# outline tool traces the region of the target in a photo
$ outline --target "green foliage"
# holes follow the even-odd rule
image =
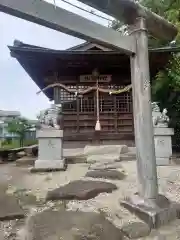
[[[180,59],[177,55],[173,54],[172,59],[164,70],[159,72],[153,82],[152,91],[152,95],[155,101],[159,102],[161,108],[168,108],[168,114],[170,118],[170,126],[174,128],[175,134],[173,137],[173,145],[180,148]],[[180,45],[180,0],[141,0],[141,4],[150,9],[150,10],[163,17],[172,23],[179,29],[175,45]],[[152,47],[157,47],[169,45],[169,43],[164,41],[155,39],[151,36],[149,36],[149,45]]]
[[[176,40],[176,44],[180,44],[180,0],[139,0],[140,4],[148,8],[149,9],[153,12],[161,16],[175,25],[179,29],[178,34],[175,40]],[[165,46],[169,45],[169,42],[159,39],[154,38],[153,36],[149,35],[149,46],[152,47],[158,47]],[[123,27],[122,29],[123,23],[117,20],[114,20],[110,25],[110,27],[114,29],[123,33],[124,31]]]
[[[28,120],[24,118],[20,117],[22,118],[13,119],[13,120],[8,122],[8,132],[14,133],[18,135],[19,136],[20,136],[24,135],[26,131],[30,129],[32,127]]]
[[[12,138],[6,138],[5,140],[1,142],[1,146],[3,146],[10,145],[12,142]]]
[[[178,56],[173,53],[172,59],[164,70],[159,72],[154,81],[153,79],[152,94],[153,100],[159,103],[161,110],[166,107],[168,110],[168,114],[171,121],[169,125],[175,129],[175,135],[173,138],[173,144],[180,147],[180,60]],[[139,0],[139,3],[146,7],[157,14],[161,16],[175,25],[179,29],[178,34],[175,40],[175,46],[180,45],[180,0]],[[166,41],[159,39],[155,39],[153,36],[149,35],[149,47],[155,48],[170,45],[170,43]],[[111,25],[112,28],[123,33],[122,28],[122,22],[114,21]]]
[[[11,143],[7,143],[5,140],[2,144],[2,149],[12,149],[22,147],[20,144],[20,143],[19,139],[13,139]],[[29,146],[37,144],[39,142],[36,140],[24,140],[23,142],[23,146]]]
[[[152,87],[152,92],[154,97],[163,99],[161,101],[163,102],[168,99],[173,100],[174,96],[178,92],[180,91],[180,56],[179,58],[176,54],[172,54],[172,58],[169,62],[166,68],[158,73],[154,82],[154,84]]]
[[[32,128],[32,126],[26,118],[20,117],[21,118],[17,118],[12,120],[6,123],[8,124],[7,129],[9,133],[13,133],[19,137],[20,141],[20,146],[24,145],[23,144],[24,139],[25,135],[26,132]]]
[[[140,2],[141,4],[157,14],[161,16],[175,25],[179,29],[178,34],[176,38],[176,44],[180,44],[180,0],[141,0]],[[151,35],[149,40],[150,46],[155,47],[162,46],[170,44],[169,43],[165,41],[154,39],[153,38]]]
[[[167,67],[167,68],[162,71],[159,72],[153,82],[152,89],[152,94],[153,100],[159,102],[161,109],[166,108],[168,109],[168,114],[170,118],[170,127],[173,127],[175,130],[175,136],[173,139],[173,145],[180,147],[180,57],[174,54],[172,54],[172,59],[169,63]]]
[[[175,135],[173,138],[173,144],[180,148],[180,59],[177,55],[173,54],[172,59],[168,64],[168,65],[164,70],[159,72],[156,77],[153,81],[152,90],[152,94],[153,100],[159,103],[161,110],[166,107],[168,110],[168,114],[171,121],[169,125],[175,129]],[[179,30],[175,40],[176,40],[174,46],[180,45],[180,0],[139,0],[139,3],[151,10],[153,12],[161,16],[175,25]],[[155,39],[153,36],[149,35],[149,46],[153,48],[161,47],[170,45],[170,43],[166,41],[159,39]],[[122,28],[122,23],[115,20],[111,25],[112,28],[123,33]]]

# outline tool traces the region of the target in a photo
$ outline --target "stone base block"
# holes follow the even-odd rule
[[[174,135],[174,130],[170,128],[162,127],[155,127],[154,130],[154,139],[155,147],[156,159],[156,163],[158,166],[169,165],[169,160],[172,156],[172,145],[171,136]]]
[[[156,165],[159,166],[166,166],[170,164],[170,159],[167,157],[156,157]]]
[[[37,160],[35,162],[34,171],[44,171],[42,170],[47,171],[51,171],[55,170],[53,171],[62,170],[66,170],[67,166],[65,159],[61,159],[63,160]]]
[[[166,197],[162,195],[158,195],[158,196],[157,200],[145,200],[138,196],[139,195],[135,195],[132,197],[119,202],[121,203],[120,204],[138,217],[149,225],[150,228],[157,228],[164,225],[168,224],[168,222],[172,221],[180,217],[180,204],[173,202],[169,201]]]
[[[99,145],[95,146],[91,145],[86,145],[84,149],[84,154],[85,156],[98,155],[107,155],[105,154],[109,155],[114,154],[112,155],[117,155],[119,159],[120,154],[125,153],[129,152],[128,151],[128,147],[125,145]]]

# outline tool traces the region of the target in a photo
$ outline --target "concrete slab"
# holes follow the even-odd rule
[[[120,156],[120,154],[125,153],[129,152],[128,151],[128,147],[125,145],[103,145],[95,146],[87,145],[84,149],[84,155],[88,156],[93,155],[105,155],[109,154],[110,156],[110,154]]]
[[[66,156],[65,159],[68,164],[73,164],[82,163],[86,163],[87,162],[87,158],[84,156]]]
[[[120,161],[135,161],[136,159],[136,155],[132,153],[130,154],[122,154],[120,157]]]
[[[33,166],[35,162],[37,159],[36,157],[26,156],[25,156],[17,160],[16,161],[16,166]]]
[[[18,202],[15,196],[9,195],[6,192],[2,191],[0,193],[0,221],[2,221],[18,219],[24,218],[25,214],[18,203]]]
[[[119,156],[119,154],[112,154],[114,153],[109,154],[105,154],[101,153],[103,154],[89,155],[87,157],[87,163],[92,163],[101,162],[99,163],[108,162],[116,162],[120,161]]]
[[[90,171],[91,170],[100,170],[104,169],[105,170],[114,169],[118,169],[119,171],[119,168],[122,172],[124,170],[121,163],[119,162],[108,162],[98,163],[100,162],[92,164],[89,166]]]
[[[109,170],[105,169],[106,170],[102,169],[101,170],[97,170],[89,171],[86,173],[85,177],[96,178],[110,179],[113,180],[123,180],[126,176],[126,174],[120,171],[112,169]]]
[[[145,223],[143,222],[131,222],[133,223],[124,224],[121,229],[122,231],[125,235],[126,236],[130,239],[138,239],[142,237],[145,237],[149,235],[151,231],[150,227]]]
[[[67,148],[63,149],[63,156],[65,157],[76,156],[80,156],[84,155],[84,148],[76,148],[74,149],[70,148],[66,149]]]
[[[128,147],[128,152],[132,152],[132,153],[136,154],[136,147]]]
[[[131,197],[121,201],[121,205],[126,208],[132,213],[136,215],[141,219],[148,224],[150,228],[158,228],[169,223],[169,222],[179,218],[180,214],[180,204],[175,203],[170,201],[164,196],[159,194],[157,199],[154,201],[146,199],[146,200],[137,195],[135,195]]]

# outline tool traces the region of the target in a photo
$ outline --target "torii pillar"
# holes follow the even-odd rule
[[[147,29],[146,28],[145,19],[141,17],[136,19],[136,24],[130,29],[130,34],[134,36],[136,43],[136,54],[131,57],[131,77],[133,93],[134,122],[135,128],[135,136],[137,159],[138,181],[138,190],[139,196],[146,199],[155,200],[158,194],[157,174],[156,167],[156,159],[155,154],[153,126],[152,119],[151,94],[150,78],[149,71],[148,41]]]
[[[148,35],[146,27],[146,22],[144,18],[140,17],[136,19],[135,24],[129,28],[131,35],[134,36],[136,43],[136,53],[131,58],[131,77],[133,93],[133,98],[135,137],[137,160],[138,193],[121,202],[122,205],[148,223],[153,229],[176,218],[178,214],[179,210],[176,204],[171,203],[165,196],[159,195],[158,190],[157,173],[154,140],[154,132],[152,118],[151,95],[151,91],[149,69],[148,42]]]

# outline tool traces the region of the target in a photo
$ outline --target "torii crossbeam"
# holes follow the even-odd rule
[[[41,0],[0,0],[0,11],[4,12],[23,19],[81,38],[99,43],[102,45],[110,47],[113,49],[118,49],[130,55],[131,63],[131,77],[133,93],[133,98],[135,138],[137,153],[137,173],[139,182],[138,187],[138,194],[130,198],[126,201],[122,202],[126,207],[136,213],[151,225],[151,227],[156,227],[173,219],[180,213],[178,205],[174,205],[166,198],[158,194],[157,174],[155,153],[151,101],[151,92],[149,70],[148,43],[148,31],[156,37],[170,41],[174,39],[177,33],[176,27],[159,16],[151,12],[133,0],[79,0],[82,2],[98,9],[116,18],[125,21],[123,22],[129,25],[131,36],[124,37],[115,31],[102,26],[58,7],[54,8],[54,6]]]
[[[143,17],[146,21],[146,25],[147,29],[154,37],[170,41],[174,39],[177,34],[177,28],[172,24],[163,18],[144,7],[136,1],[132,0],[78,0],[81,2],[97,9],[125,23],[126,24],[131,25],[135,23],[137,18],[139,17]]]
[[[53,5],[41,0],[0,0],[0,11],[7,13],[16,17],[21,18],[34,23],[65,33],[88,41],[95,42],[109,48],[119,50],[128,54],[135,53],[135,45],[133,37],[129,37],[123,36],[117,32],[112,29],[108,28],[89,20],[78,15],[58,7],[55,8]]]

